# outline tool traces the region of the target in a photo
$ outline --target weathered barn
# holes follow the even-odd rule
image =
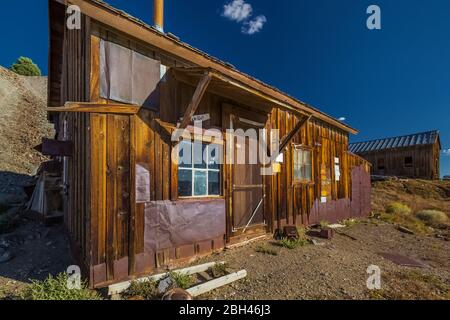
[[[373,140],[374,141],[361,142],[350,144],[349,151],[361,156],[372,164],[372,175],[392,176],[421,179],[440,179],[440,157],[441,145],[438,131],[430,131],[428,132],[420,133],[403,136]]]
[[[370,210],[370,166],[367,161],[348,152],[349,135],[358,131],[316,109],[289,96],[182,42],[174,35],[162,33],[162,18],[156,9],[157,28],[150,26],[98,0],[49,0],[50,42],[49,86],[49,117],[58,132],[55,143],[72,146],[71,155],[54,159],[63,162],[63,178],[67,192],[65,198],[65,221],[72,240],[72,247],[93,288],[158,271],[162,268],[222,249],[227,245],[280,230],[287,225],[311,225],[324,220],[333,222],[352,217],[366,216]],[[275,174],[261,175],[262,164],[204,163],[189,165],[178,161],[179,153],[173,152],[180,143],[173,140],[173,131],[180,127],[194,137],[193,119],[203,120],[200,135],[202,149],[209,151],[231,143],[231,149],[225,148],[223,157],[229,157],[242,147],[226,129],[267,129],[266,137],[268,141],[270,129],[278,129],[281,140],[279,147],[283,157],[269,167]],[[81,29],[66,28],[67,4],[77,5],[81,10]],[[224,134],[222,138],[211,135],[211,128]],[[183,140],[184,147],[195,149],[195,145]],[[252,143],[252,137],[244,139],[244,147]],[[161,8],[162,0],[156,0],[157,8]]]

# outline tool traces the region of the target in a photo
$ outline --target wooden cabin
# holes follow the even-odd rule
[[[350,151],[357,154],[371,163],[372,167],[372,175],[385,176],[394,176],[403,178],[422,179],[440,179],[440,158],[441,144],[438,130],[390,138],[379,139],[365,142],[361,142],[350,144]]]
[[[57,133],[55,142],[72,148],[71,156],[57,156],[54,160],[62,162],[65,197],[65,221],[71,240],[73,251],[92,287],[99,287],[153,273],[171,266],[182,264],[230,245],[263,235],[274,233],[289,225],[313,225],[322,221],[335,222],[349,218],[367,216],[370,211],[370,163],[348,151],[349,135],[358,133],[355,129],[298,100],[237,70],[231,65],[214,58],[182,42],[175,36],[162,32],[162,21],[158,28],[150,26],[100,1],[94,0],[49,0],[50,43],[49,66],[49,119],[54,123]],[[212,144],[222,146],[235,139],[225,130],[254,128],[279,131],[282,159],[270,164],[273,175],[261,175],[262,165],[225,163],[221,165],[204,164],[199,168],[179,163],[175,149],[181,143],[172,139],[174,130],[182,128],[192,133],[193,118],[203,120],[202,148],[209,150]],[[77,5],[81,10],[81,29],[66,28],[67,5]],[[221,139],[207,136],[210,128],[225,134]],[[242,147],[232,142],[232,149]]]

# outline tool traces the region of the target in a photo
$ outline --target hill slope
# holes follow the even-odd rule
[[[53,137],[53,127],[47,120],[47,116],[45,110],[47,103],[47,77],[26,77],[20,76],[0,66],[0,115],[0,157],[0,171],[11,172],[21,174],[31,174],[36,168],[45,158],[32,148],[41,142],[42,137]]]

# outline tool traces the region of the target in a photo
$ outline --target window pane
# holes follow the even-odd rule
[[[220,172],[214,172],[210,171],[209,173],[208,171],[208,187],[209,195],[213,195],[216,196],[220,195],[220,189],[221,191],[220,184]]]
[[[294,170],[294,176],[295,180],[300,180],[301,178],[301,172],[299,168],[297,166]]]
[[[194,196],[206,196],[207,194],[207,172],[205,171],[194,171]]]
[[[211,169],[216,169],[216,170],[220,169],[220,165],[222,161],[222,153],[223,147],[220,145],[214,144],[212,144],[208,146],[208,168]]]
[[[294,163],[294,181],[312,181],[312,153],[310,150],[294,149],[293,159]]]
[[[178,151],[179,157],[178,162],[179,160],[179,167],[184,168],[191,168],[192,166],[192,145],[190,142],[182,141],[178,146]]]
[[[305,179],[309,181],[312,180],[312,166],[310,165],[306,165],[305,168]]]
[[[194,142],[193,145],[193,149],[194,167],[197,168],[202,169],[206,169],[206,148],[207,146],[199,142]]]
[[[311,165],[311,151],[304,151],[305,157],[305,165]]]
[[[192,196],[192,170],[179,169],[178,176],[178,195],[181,197],[188,197]]]

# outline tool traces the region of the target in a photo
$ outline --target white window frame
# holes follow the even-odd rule
[[[192,184],[191,188],[192,192],[190,196],[179,196],[179,198],[203,198],[222,197],[222,192],[221,175],[220,177],[221,170],[221,166],[222,165],[218,164],[218,169],[209,169],[209,160],[210,155],[209,148],[210,145],[216,145],[221,146],[213,143],[196,142],[184,141],[185,143],[189,143],[191,147],[191,167],[183,166],[185,167],[180,167],[180,162],[178,165],[178,171],[183,170],[191,172]],[[207,156],[206,163],[206,168],[196,168],[194,158],[194,147],[195,143],[199,143],[201,145],[203,151],[203,146],[206,146],[206,152]],[[195,172],[206,172],[206,195],[195,195]],[[209,172],[214,172],[219,173],[219,194],[209,194]]]

